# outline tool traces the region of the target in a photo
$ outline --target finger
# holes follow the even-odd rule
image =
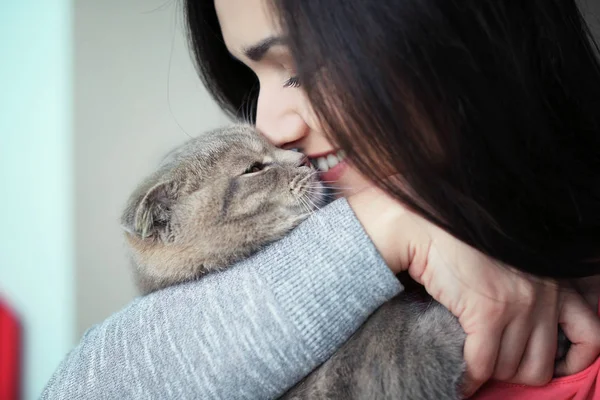
[[[511,324],[505,329],[499,351],[493,375],[494,379],[502,381],[508,381],[517,374],[529,341],[530,336],[532,332],[532,323],[530,319],[524,319]]]
[[[468,335],[465,342],[464,353],[464,357],[466,364],[466,368],[465,381],[462,389],[464,397],[471,397],[479,388],[483,384],[493,375],[502,335],[502,330],[495,330],[491,327],[481,327],[481,330]]]
[[[532,386],[541,386],[546,384],[552,379],[554,371],[554,363],[557,346],[557,328],[555,324],[556,318],[545,318],[541,320],[547,322],[536,325],[529,338],[527,345],[516,374],[508,382],[519,384],[524,384]]]
[[[597,359],[600,354],[600,319],[577,293],[565,293],[566,297],[559,317],[559,321],[565,334],[572,344],[564,360],[558,363],[556,369],[556,374],[560,376],[571,375],[579,372],[585,369],[589,366]]]

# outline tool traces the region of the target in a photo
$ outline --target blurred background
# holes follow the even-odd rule
[[[22,399],[36,399],[60,361],[88,328],[123,307],[136,296],[119,225],[119,216],[130,192],[168,150],[192,136],[226,123],[226,119],[205,91],[195,72],[186,47],[180,2],[176,0],[45,0],[0,0],[0,210],[3,223],[0,228],[0,332],[17,332],[14,336],[0,333],[0,364],[21,340],[19,373]],[[582,0],[582,7],[595,33],[600,36],[600,0]]]
[[[177,0],[44,0],[0,0],[0,207],[3,223],[0,229],[0,297],[20,322],[23,342],[22,399],[36,398],[66,352],[74,346],[86,329],[123,307],[136,296],[119,224],[120,213],[131,191],[168,150],[194,135],[226,123],[226,119],[204,89],[196,74],[187,50],[183,30],[181,3]]]

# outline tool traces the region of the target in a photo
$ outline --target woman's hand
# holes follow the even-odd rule
[[[405,208],[378,189],[371,188],[352,196],[348,200],[365,229],[392,270],[396,273],[407,269],[412,278],[424,285],[430,295],[450,310],[459,320],[467,335],[464,354],[467,366],[467,376],[464,391],[468,397],[490,378],[531,385],[543,385],[553,377],[557,343],[557,328],[560,323],[569,339],[575,344],[569,351],[566,361],[559,366],[558,373],[573,374],[589,366],[600,355],[600,321],[595,314],[575,292],[559,289],[554,282],[527,276],[486,256]]]
[[[415,224],[429,236],[427,254],[415,258],[416,262],[411,262],[408,269],[410,275],[425,287],[434,298],[449,309],[459,320],[467,335],[465,346],[465,358],[467,365],[467,381],[464,389],[465,395],[470,396],[490,378],[529,385],[544,385],[554,376],[554,361],[557,344],[557,327],[560,323],[567,336],[574,344],[568,352],[566,362],[559,364],[557,373],[568,375],[576,373],[591,365],[600,353],[600,320],[579,294],[567,289],[561,289],[552,281],[531,277],[502,265],[456,239],[441,229],[415,215]],[[423,243],[414,243],[415,253],[424,248]]]
[[[594,289],[596,293],[589,297],[595,300],[590,303],[586,303],[582,296],[575,292],[571,291],[561,291],[561,311],[559,314],[559,321],[564,332],[571,342],[571,346],[566,358],[558,363],[555,372],[556,376],[566,376],[574,374],[583,370],[596,360],[600,352],[600,329],[597,316],[598,302],[597,288]]]

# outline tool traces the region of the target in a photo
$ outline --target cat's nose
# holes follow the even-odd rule
[[[310,166],[310,163],[306,155],[300,152],[288,150],[278,150],[275,156],[276,159],[284,165],[288,167],[293,167]]]
[[[310,167],[310,162],[307,156],[302,153],[298,151],[291,150],[292,152],[291,154],[294,160],[294,163],[296,167],[306,166]]]
[[[311,167],[311,164],[308,157],[300,153],[302,157],[299,158],[296,165],[298,167],[303,167],[303,166],[307,167]]]

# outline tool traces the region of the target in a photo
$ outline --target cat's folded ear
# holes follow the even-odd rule
[[[172,207],[175,203],[177,196],[177,189],[174,182],[162,182],[153,186],[148,190],[137,197],[129,204],[122,217],[122,227],[129,233],[144,239],[152,237],[167,240],[170,236],[170,227]]]

